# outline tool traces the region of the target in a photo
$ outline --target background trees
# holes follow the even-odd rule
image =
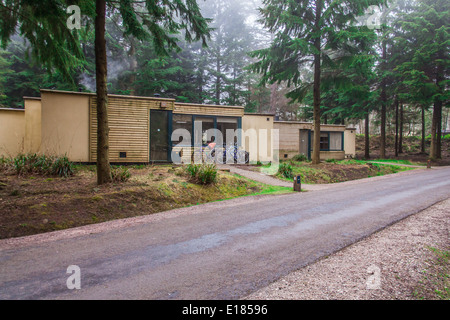
[[[343,78],[346,69],[353,58],[368,45],[369,32],[367,26],[358,27],[354,24],[357,16],[363,15],[369,5],[383,5],[386,1],[330,1],[324,0],[301,1],[265,0],[261,13],[264,26],[271,32],[276,35],[269,48],[256,51],[251,55],[260,60],[252,65],[252,69],[263,74],[262,84],[267,83],[271,84],[286,81],[290,90],[287,96],[296,101],[302,101],[308,91],[312,90],[313,102],[314,141],[312,157],[313,163],[318,164],[320,160],[320,131],[322,96],[321,85],[323,81],[332,81],[336,83],[347,80]]]
[[[221,0],[199,1],[186,0],[180,1],[160,0],[147,2],[128,0],[110,1],[105,2],[106,88],[109,93],[151,96],[156,93],[185,102],[244,105],[246,112],[273,113],[280,119],[311,121],[326,123],[361,124],[360,129],[369,129],[372,134],[397,135],[396,154],[402,152],[402,135],[417,134],[422,135],[422,152],[425,152],[425,137],[431,133],[431,157],[440,158],[440,132],[446,128],[448,111],[449,29],[449,2],[444,0],[341,1]],[[95,5],[87,0],[69,1],[80,6],[83,17],[81,30],[68,30],[65,25],[68,14],[64,11],[70,2],[63,0],[0,0],[0,36],[3,48],[0,52],[0,104],[5,107],[22,107],[23,96],[38,96],[40,88],[96,92],[95,30],[93,26]],[[380,28],[375,30],[367,28],[372,13],[366,6],[381,5]],[[204,18],[210,18],[209,28],[204,34],[210,34],[207,48],[203,45],[207,38],[200,35],[206,26]],[[320,77],[314,78],[316,65],[320,67]],[[180,20],[170,18],[179,13]],[[202,16],[196,25],[193,19]]]

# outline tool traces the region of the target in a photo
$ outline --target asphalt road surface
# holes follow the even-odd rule
[[[278,278],[361,239],[397,221],[450,197],[450,168],[416,170],[393,175],[334,185],[324,190],[274,196],[248,197],[175,210],[138,219],[134,222],[113,227],[117,222],[77,229],[78,234],[71,230],[13,240],[0,240],[0,299],[238,299],[274,281]],[[68,267],[74,265],[79,268],[79,272],[67,272]],[[80,285],[80,289],[69,289],[68,285]]]

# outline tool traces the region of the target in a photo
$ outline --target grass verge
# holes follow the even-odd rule
[[[423,272],[423,278],[414,289],[413,294],[414,297],[421,300],[450,300],[450,271],[449,262],[450,252],[447,250],[443,250],[433,247],[428,247],[429,250],[433,252],[433,258],[427,261],[428,266]]]
[[[386,164],[372,163],[369,161],[351,159],[347,160],[331,160],[323,162],[318,165],[313,165],[309,162],[299,162],[290,160],[288,161],[282,162],[281,167],[284,169],[275,174],[277,178],[288,181],[292,181],[291,176],[295,176],[300,175],[302,178],[302,183],[311,184],[318,184],[335,183],[365,178],[390,174],[414,169],[413,167],[409,167]],[[290,171],[290,173],[286,175],[286,171]]]

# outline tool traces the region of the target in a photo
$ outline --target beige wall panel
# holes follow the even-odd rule
[[[302,124],[292,123],[288,123],[274,122],[274,128],[279,130],[280,144],[280,150],[286,150],[295,151],[297,155],[299,152],[299,148],[300,130],[305,128],[309,130],[310,126],[306,126]]]
[[[320,159],[323,160],[321,161],[330,159],[341,160],[345,159],[345,152],[343,151],[320,151]]]
[[[280,121],[274,121],[274,128],[280,129],[280,149],[287,151],[294,151],[299,153],[300,141],[300,129],[306,129],[313,130],[313,124],[311,123],[296,122]],[[345,126],[339,125],[321,125],[321,131],[342,132],[345,130]]]
[[[15,157],[20,153],[24,152],[25,126],[25,110],[4,109],[0,109],[0,156],[9,157]]]
[[[249,158],[250,162],[255,162],[259,161],[264,162],[273,161],[272,146],[272,131],[274,128],[273,115],[259,115],[245,114],[242,119],[242,130],[243,128],[242,144],[247,152],[249,152]],[[276,148],[276,143],[273,147]],[[254,134],[256,138],[253,137]]]
[[[24,148],[26,153],[39,153],[41,150],[41,142],[42,132],[41,115],[42,111],[41,106],[41,99],[24,98],[25,112],[25,137]]]
[[[354,158],[356,155],[356,129],[346,129],[344,133],[344,144],[345,156],[348,157]]]
[[[89,95],[82,95],[62,93],[45,91],[41,91],[42,113],[42,117],[41,121],[42,125],[42,142],[41,153],[51,155],[67,155],[69,160],[77,162],[85,162],[89,161]]]

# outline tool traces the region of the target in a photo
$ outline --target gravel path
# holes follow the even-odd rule
[[[425,276],[427,268],[427,262],[435,256],[428,247],[433,247],[448,251],[450,247],[449,233],[450,211],[450,198],[382,230],[361,241],[349,246],[338,252],[286,276],[266,287],[248,296],[243,299],[286,300],[307,300],[311,299],[322,300],[363,300],[416,299],[413,293]],[[376,279],[378,273],[380,282],[368,282]]]

